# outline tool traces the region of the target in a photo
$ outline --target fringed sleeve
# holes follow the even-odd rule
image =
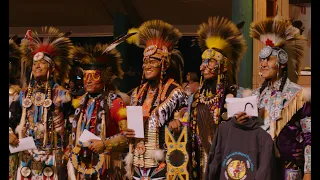
[[[295,95],[291,98],[289,102],[285,104],[281,112],[281,116],[279,120],[277,120],[276,131],[275,133],[277,137],[285,125],[289,122],[294,115],[302,108],[304,104],[303,97],[303,89],[298,90]]]

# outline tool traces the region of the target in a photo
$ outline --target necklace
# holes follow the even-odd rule
[[[216,125],[217,124],[219,123],[218,118],[219,120],[220,108],[220,103],[221,105],[220,99],[224,97],[224,88],[226,85],[226,80],[225,78],[222,84],[217,84],[216,87],[216,93],[214,96],[210,89],[210,91],[206,89],[202,90],[201,95],[200,93],[200,89],[197,91],[191,104],[190,118],[191,124],[190,124],[192,136],[191,142],[192,146],[192,149],[195,149],[197,144],[197,140],[196,138],[198,129],[197,120],[197,106],[199,102],[204,104],[208,106],[211,114]],[[202,164],[201,163],[201,161],[197,162],[195,154],[197,153],[193,150],[191,154],[192,168],[192,173],[194,177],[198,177],[199,176],[197,172],[196,167],[200,165],[198,163]]]
[[[42,106],[46,108],[50,107],[52,103],[51,96],[51,87],[49,86],[45,89],[47,89],[47,98],[46,95],[44,93],[38,92],[37,92],[33,95],[32,91],[35,90],[29,85],[27,92],[27,97],[23,99],[22,105],[24,106],[22,107],[29,108],[33,103],[36,106]]]
[[[84,164],[84,166],[79,163],[78,159],[80,150],[81,150],[81,147],[88,147],[89,144],[83,143],[85,144],[80,143],[82,144],[76,146],[72,151],[70,156],[71,160],[71,162],[73,166],[77,171],[81,173],[85,176],[91,176],[97,174],[99,180],[99,177],[100,173],[99,173],[103,166],[105,159],[104,155],[103,153],[99,154],[99,158],[97,164],[91,167],[92,168],[87,168]]]

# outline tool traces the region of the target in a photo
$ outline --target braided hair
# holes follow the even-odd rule
[[[283,68],[283,73],[281,81],[281,85],[280,86],[279,91],[282,92],[287,79],[288,78],[287,65]]]
[[[283,67],[282,79],[281,77],[281,82],[280,86],[279,91],[282,92],[285,84],[288,77],[288,73],[287,68],[288,68],[286,64],[284,68]],[[262,93],[264,89],[268,86],[269,82],[269,80],[265,80],[262,85],[260,89],[260,94]]]
[[[268,80],[264,80],[264,81],[260,89],[260,94],[261,94],[263,90],[267,87],[268,83]]]

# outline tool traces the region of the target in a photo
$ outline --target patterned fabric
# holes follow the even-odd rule
[[[296,169],[286,169],[285,171],[285,175],[284,179],[287,180],[302,180],[301,175],[301,173],[300,169],[294,170]]]
[[[43,146],[43,141],[44,139],[41,124],[43,121],[42,117],[44,112],[44,106],[37,106],[33,105],[27,109],[26,117],[26,122],[25,126],[26,130],[24,135],[26,137],[31,136],[34,138],[36,146],[39,147]],[[51,124],[53,120],[49,121],[51,117],[54,119],[59,118],[63,122],[63,115],[60,113],[63,112],[63,105],[71,100],[69,92],[61,86],[57,84],[54,84],[52,90],[52,102],[54,107],[58,106],[59,108],[59,114],[54,113],[50,111],[48,112],[47,121],[47,132],[52,131],[52,126]],[[63,137],[59,135],[56,131],[53,131],[52,136],[49,135],[48,138],[52,140],[47,143],[46,147],[51,148],[61,148],[62,146]],[[19,100],[22,107],[22,102],[26,95],[27,90],[25,89],[20,92]],[[42,90],[37,90],[32,95],[33,97],[36,92],[42,92]]]
[[[305,133],[311,133],[311,117],[306,117],[302,119],[301,118],[300,123],[304,134]]]
[[[201,142],[199,134],[199,129],[197,126],[197,133],[195,134],[190,135],[192,136],[196,136],[194,137],[195,141],[195,145],[196,146],[192,147],[192,152],[189,149],[189,158],[191,159],[193,152],[194,154],[194,161],[191,160],[193,166],[192,174],[191,172],[190,175],[190,179],[195,179],[200,178],[204,176],[206,170],[207,160],[208,155],[206,154],[202,145],[201,146]],[[191,106],[194,99],[194,94],[192,95],[190,95],[188,99],[188,120],[189,124],[187,125],[191,126],[190,124],[191,110]]]
[[[26,151],[20,152],[19,163],[18,169],[17,172],[17,180],[58,180],[59,178],[59,172],[62,170],[63,166],[61,166],[61,164],[62,154],[55,151],[48,154],[49,153],[45,151],[31,150],[30,151]],[[31,169],[31,176],[26,178],[22,176],[21,171],[22,167],[27,167]],[[45,167],[49,167],[53,170],[53,174],[49,177],[45,176],[43,172]]]
[[[17,167],[18,159],[18,153],[13,154],[9,155],[9,180],[15,180]]]
[[[91,131],[99,137],[102,129],[107,127],[101,127],[102,123],[101,120],[103,113],[110,115],[106,120],[108,124],[105,137],[112,136],[119,132],[119,127],[118,123],[122,120],[126,120],[126,114],[121,113],[121,111],[125,111],[125,105],[120,97],[114,93],[110,92],[108,98],[101,95],[96,97],[92,99],[90,103],[88,102],[90,98],[88,94],[83,95],[80,99],[80,106],[75,111],[75,117],[72,122],[72,140],[75,141],[76,137],[77,124],[82,112],[90,122],[90,128],[85,127],[81,128],[80,135],[85,128]],[[109,113],[105,113],[105,109],[109,109]],[[105,107],[108,106],[108,108]]]
[[[259,113],[264,121],[262,128],[268,132],[275,140],[277,150],[280,154],[281,162],[293,164],[301,169],[304,169],[304,172],[311,173],[311,110],[311,102],[305,102],[301,109],[295,108],[295,104],[289,111],[293,111],[293,116],[288,121],[284,127],[277,127],[277,121],[281,119],[281,114],[284,108],[288,107],[288,106],[297,95],[303,91],[302,87],[294,83],[287,79],[282,92],[276,91],[279,89],[281,82],[281,78],[271,86],[266,87],[260,95],[260,88],[253,91],[253,94],[259,96],[259,102],[258,106],[260,110],[264,109],[263,113]],[[291,168],[289,168],[284,170],[286,178],[291,179],[301,178],[298,172]],[[277,128],[281,130],[279,134],[275,133],[276,129]]]
[[[166,179],[166,176],[167,168],[165,163],[161,163],[158,167],[150,168],[142,168],[134,167],[134,172],[133,179],[136,180],[159,180]]]
[[[264,112],[262,116],[262,119],[264,119],[264,126],[260,126],[270,134],[273,135],[275,132],[276,121],[280,118],[281,114],[281,110],[288,104],[293,97],[295,97],[296,93],[301,90],[301,87],[287,79],[283,89],[282,93],[278,91],[279,88],[281,84],[281,79],[274,83],[272,87],[269,86],[265,88],[261,94],[260,93],[260,88],[257,89],[252,92],[253,95],[258,95],[259,97],[259,101],[258,108],[260,109],[264,109]]]
[[[32,150],[20,152],[17,173],[17,180],[25,180],[26,178],[22,177],[21,172],[21,167],[27,167],[31,169],[31,176],[26,179],[31,180],[36,180],[44,178],[50,180],[57,180],[59,175],[58,175],[61,164],[62,153],[63,143],[63,134],[60,135],[58,129],[53,127],[53,122],[62,125],[58,128],[63,131],[64,125],[64,118],[63,113],[67,108],[63,106],[70,101],[71,97],[68,90],[65,89],[61,86],[56,83],[54,84],[50,81],[50,85],[52,88],[51,95],[52,104],[50,108],[48,108],[48,113],[46,117],[47,127],[43,126],[44,119],[45,117],[44,108],[42,105],[38,106],[34,105],[34,101],[30,108],[26,108],[26,112],[25,116],[20,119],[25,118],[25,124],[24,124],[20,124],[24,122],[21,120],[19,126],[22,125],[25,130],[22,134],[23,137],[33,137],[37,150]],[[53,175],[50,177],[46,177],[43,175],[43,171],[46,166],[50,166],[53,170]],[[41,93],[45,93],[44,88],[33,88],[31,95],[31,100],[35,100],[35,95],[37,92]],[[26,98],[27,90],[23,88],[19,95],[20,106],[22,106],[22,101]],[[45,132],[47,135],[47,142],[45,145],[43,144],[44,140]],[[61,159],[58,162],[57,159]]]
[[[146,92],[145,97],[139,97],[137,103],[135,100],[138,93],[137,89],[133,92],[131,105],[146,105],[144,102],[148,101],[148,98],[153,98],[149,101],[152,103],[150,110],[146,113],[150,114],[149,118],[146,123],[145,128],[145,137],[143,140],[139,139],[135,139],[134,147],[135,147],[133,164],[138,167],[149,168],[158,167],[158,162],[153,156],[156,151],[163,153],[162,149],[166,148],[165,147],[165,143],[158,138],[164,138],[164,132],[158,129],[163,129],[164,125],[166,125],[169,121],[173,119],[174,112],[179,110],[182,108],[187,106],[187,96],[181,87],[170,79],[164,84],[163,89],[161,94],[154,92],[156,96],[148,96]],[[145,147],[144,151],[139,152],[136,147],[138,146],[144,148]],[[158,104],[157,100],[159,95],[161,98],[161,104]],[[146,84],[142,85],[143,88]],[[138,91],[142,91],[141,89]]]
[[[305,157],[304,173],[311,173],[311,146],[307,145],[309,146],[306,146],[304,151]]]
[[[72,148],[78,143],[77,141],[81,134],[86,129],[94,134],[104,140],[119,133],[126,125],[126,106],[122,100],[118,95],[113,92],[109,92],[108,96],[104,96],[101,94],[95,97],[91,97],[88,93],[84,94],[80,99],[80,105],[75,111],[75,117],[72,121],[72,132],[71,137],[73,141],[68,144],[71,144]],[[120,175],[121,177],[124,173],[121,168],[121,160],[118,152],[111,152],[109,149],[108,152],[105,152],[105,157],[110,157],[107,161],[108,164],[113,164],[113,166],[104,166],[100,172],[100,179],[106,179]],[[80,150],[79,156],[87,167],[97,163],[99,157],[89,149],[85,147]],[[75,177],[84,178],[81,173],[78,177],[78,172],[74,169]],[[89,178],[93,179],[97,179],[97,175],[94,175]],[[71,172],[73,170],[67,170]]]

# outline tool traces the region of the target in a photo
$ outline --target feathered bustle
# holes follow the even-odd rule
[[[13,39],[9,39],[9,61],[11,62],[13,60],[20,61],[21,56],[21,52],[18,45],[17,45]]]

